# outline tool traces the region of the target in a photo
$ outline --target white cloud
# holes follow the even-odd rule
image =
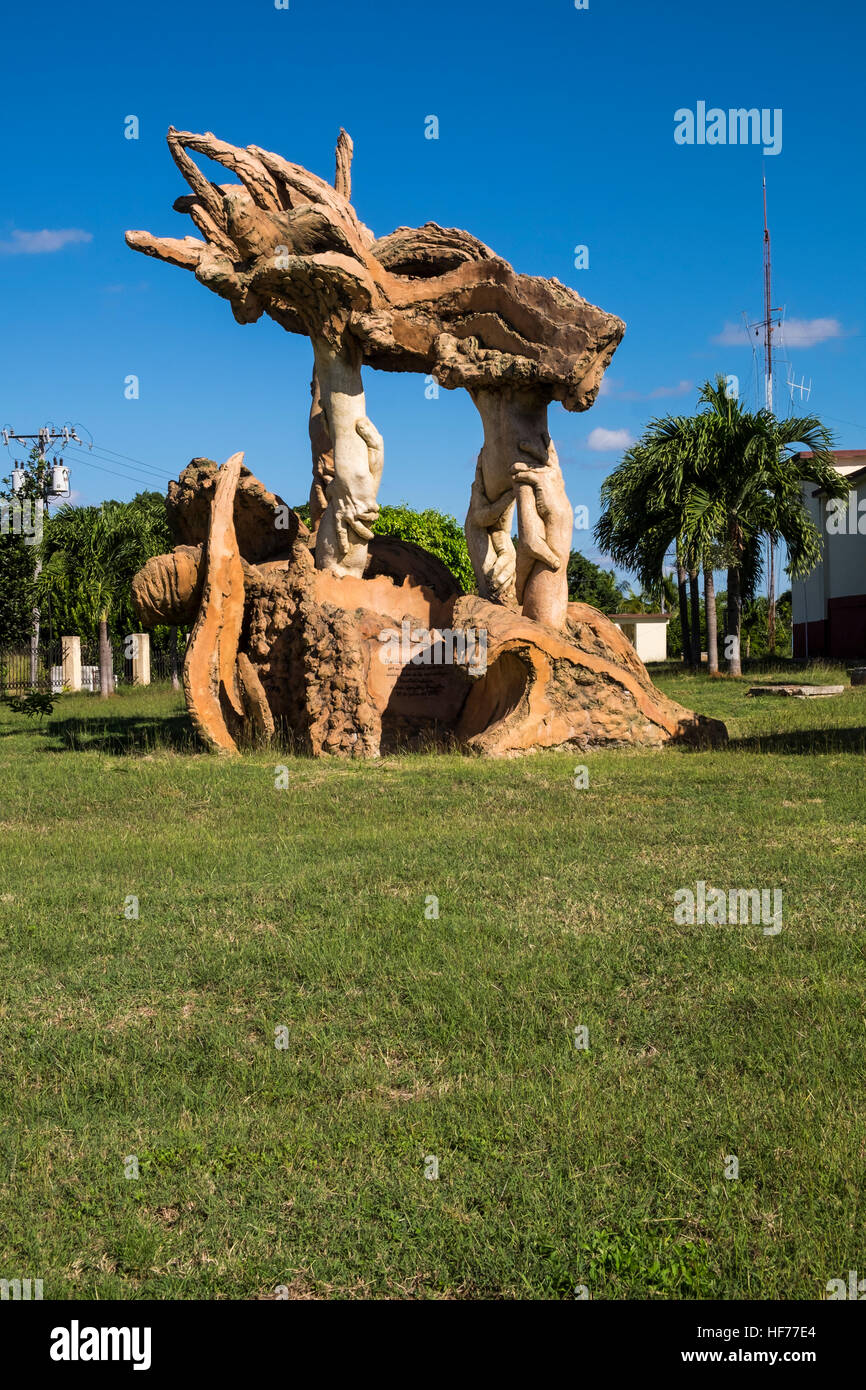
[[[21,254],[41,254],[55,252],[70,244],[86,243],[92,241],[92,234],[81,229],[65,229],[30,231],[13,230],[10,240],[0,240],[0,254],[12,255]]]
[[[590,432],[587,442],[589,449],[596,451],[608,451],[623,450],[629,447],[634,441],[628,429],[609,430],[601,427],[597,427]]]
[[[811,319],[790,318],[783,321],[774,338],[787,348],[811,347],[828,340],[845,336],[843,327],[839,319],[828,317]],[[742,323],[738,324],[726,322],[722,332],[711,341],[724,346],[744,346],[752,342],[762,342],[762,329],[760,324],[747,327]]]
[[[646,399],[654,399],[666,397],[674,397],[686,394],[694,389],[694,384],[692,381],[683,379],[678,382],[676,386],[663,386],[655,389],[648,393]]]
[[[667,397],[674,397],[686,394],[694,389],[694,383],[689,380],[682,379],[674,386],[661,386],[645,393],[621,388],[617,380],[603,377],[599,395],[613,398],[624,401],[645,401]]]
[[[726,322],[722,331],[712,339],[714,343],[725,346],[745,346],[755,334],[755,328],[748,329],[744,323],[736,323]]]
[[[790,318],[783,321],[780,336],[785,347],[809,347],[831,339],[843,336],[843,328],[838,319],[825,317],[808,320],[806,319]]]

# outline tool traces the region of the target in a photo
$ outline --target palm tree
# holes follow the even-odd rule
[[[619,606],[620,612],[654,613],[658,611],[667,613],[677,597],[676,586],[669,575],[664,575],[654,584],[642,585],[638,592],[628,581],[623,590],[623,600]]]
[[[146,528],[134,509],[115,502],[106,502],[100,507],[62,506],[46,526],[41,550],[43,567],[38,583],[39,594],[53,599],[80,629],[98,633],[99,651],[100,695],[107,698],[114,690],[113,666],[109,624],[127,595],[131,578],[143,561],[147,547]]]
[[[729,675],[741,676],[740,644],[743,597],[753,590],[761,569],[761,538],[768,537],[775,545],[784,540],[788,551],[787,573],[797,578],[809,573],[821,557],[821,538],[805,507],[802,484],[807,480],[824,489],[829,497],[847,497],[847,485],[835,469],[831,434],[816,416],[791,417],[781,420],[765,409],[750,413],[726,389],[725,377],[719,376],[714,383],[704,383],[698,400],[710,408],[696,415],[692,482],[685,503],[686,530],[721,543],[727,564],[728,592],[726,626],[726,647]],[[809,454],[785,452],[797,446]]]
[[[161,493],[151,490],[138,493],[127,506],[138,512],[136,529],[140,537],[141,553],[138,563],[138,569],[151,557],[166,553],[173,547],[174,540],[168,524],[165,498]],[[179,629],[175,624],[168,628],[169,674],[173,690],[178,691],[180,687],[179,662]]]
[[[697,458],[697,442],[694,418],[679,416],[652,420],[639,441],[628,449],[616,470],[605,481],[600,492],[604,509],[594,532],[601,549],[623,567],[637,572],[641,584],[648,590],[656,589],[661,581],[665,556],[671,546],[675,546],[678,597],[684,661],[695,667],[700,663],[700,606],[698,575],[712,538],[707,523],[699,516],[690,522],[688,509]]]
[[[740,642],[743,598],[752,595],[761,573],[761,538],[785,541],[789,552],[788,572],[795,577],[808,573],[821,557],[820,537],[804,505],[802,482],[811,480],[831,497],[847,496],[847,485],[834,468],[831,434],[816,416],[778,419],[770,411],[748,412],[727,390],[724,376],[702,387],[698,401],[710,407],[693,417],[668,417],[652,421],[639,442],[628,450],[619,466],[603,483],[601,493],[605,509],[595,531],[601,548],[625,568],[636,569],[643,583],[651,582],[660,572],[664,549],[676,544],[684,650],[691,646],[693,664],[699,660],[700,640],[697,577],[700,566],[704,569],[709,664],[713,670],[716,650],[713,568],[726,564],[728,572],[726,651],[729,675],[741,675]],[[689,625],[686,612],[686,574],[690,580],[692,616]],[[797,445],[810,452],[808,457],[785,452]]]

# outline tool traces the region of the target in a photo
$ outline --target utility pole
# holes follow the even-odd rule
[[[772,335],[774,327],[771,304],[771,251],[770,234],[768,229],[766,180],[765,175],[762,180],[763,186],[763,261],[764,317],[763,321],[765,360],[765,405],[768,412],[773,412],[773,386]],[[771,654],[775,654],[776,638],[775,549],[774,541],[769,537],[768,544],[768,648]]]
[[[765,404],[768,411],[773,411],[772,339],[771,278],[771,246],[767,220],[767,207],[766,178],[763,177],[763,268],[764,290],[764,318],[763,322],[765,354]]]
[[[38,449],[37,472],[37,482],[40,496],[36,499],[47,508],[50,501],[70,495],[69,472],[62,462],[55,461],[50,471],[46,456],[47,450],[57,441],[62,440],[66,446],[72,441],[82,443],[74,428],[65,425],[60,431],[46,425],[35,434],[20,434],[6,427],[1,431],[4,443],[8,447],[10,439],[25,445],[30,442]],[[37,599],[33,605],[30,650],[30,683],[32,690],[38,686],[38,663],[41,617],[40,607]],[[23,490],[26,474],[23,469],[13,469],[13,490],[16,494]],[[34,578],[38,579],[42,570],[41,553],[37,550]]]

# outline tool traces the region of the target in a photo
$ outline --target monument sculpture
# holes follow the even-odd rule
[[[126,233],[131,248],[185,269],[228,302],[242,325],[268,315],[288,331],[307,335],[312,343],[310,528],[246,469],[238,452],[221,465],[197,458],[169,488],[167,508],[178,547],[146,564],[133,583],[134,601],[142,623],[194,623],[184,666],[184,687],[192,719],[208,746],[224,753],[283,734],[310,752],[366,756],[432,739],[494,754],[611,742],[651,744],[722,737],[724,730],[661,695],[620,630],[592,607],[568,602],[566,574],[574,520],[546,416],[552,400],[575,412],[591,407],[625,325],[557,281],[522,275],[469,233],[431,223],[378,238],[360,221],[350,201],[352,141],[340,131],[334,185],[268,151],[170,128],[167,144],[192,191],[173,205],[191,218],[202,237],[160,238],[139,230]],[[480,414],[483,435],[464,526],[478,594],[465,595],[444,565],[419,547],[374,534],[386,448],[365,407],[363,366],[424,373],[447,389],[466,388]],[[190,150],[226,167],[240,182],[215,185],[199,169]],[[398,660],[390,633],[408,632]]]

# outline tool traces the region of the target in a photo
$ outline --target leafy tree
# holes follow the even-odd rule
[[[700,656],[692,630],[698,604],[697,585],[697,560],[685,538],[685,515],[691,422],[685,416],[652,420],[639,441],[627,450],[620,464],[601,486],[603,510],[594,532],[601,549],[623,567],[636,572],[643,587],[654,590],[661,582],[665,557],[671,547],[675,546],[680,629],[683,659],[695,665]],[[687,578],[691,580],[691,619],[687,591]]]
[[[31,673],[34,680],[38,648],[38,627],[39,615],[34,583],[38,570],[38,546],[28,541],[23,534],[15,534],[11,524],[0,537],[0,649],[31,641]],[[44,496],[47,476],[51,465],[34,444],[23,466],[23,484],[17,493],[13,491],[11,475],[0,480],[0,502],[20,504],[25,501],[33,508]]]
[[[404,503],[397,506],[382,505],[372,528],[375,534],[392,536],[418,545],[441,560],[466,592],[475,592],[475,579],[463,530],[455,518],[431,508],[418,512]],[[309,505],[303,504],[293,509],[309,527],[310,523]]]
[[[602,569],[577,551],[571,551],[567,569],[568,591],[569,600],[587,603],[604,613],[614,613],[620,611],[623,601],[623,594],[616,580],[614,572]]]
[[[168,524],[165,496],[157,491],[144,491],[135,495],[129,503],[116,505],[130,508],[130,526],[139,535],[140,549],[138,569],[152,556],[168,553],[175,543]],[[175,690],[180,688],[179,669],[180,665],[179,644],[184,645],[189,628],[165,625],[159,625],[151,631],[152,646],[167,652],[170,660],[170,679]],[[130,574],[130,585],[122,594],[115,620],[117,630],[123,633],[130,633],[138,627],[138,620],[131,603],[131,580],[134,576]]]
[[[453,517],[430,508],[418,513],[404,503],[398,506],[382,506],[372,528],[375,534],[392,536],[418,545],[441,560],[466,592],[474,592],[475,578],[468,552],[463,529]]]
[[[833,497],[843,497],[847,486],[834,469],[830,433],[815,416],[779,420],[769,411],[750,412],[727,393],[724,376],[703,385],[698,400],[708,407],[693,417],[656,418],[601,487],[604,510],[595,531],[600,545],[618,563],[637,572],[642,584],[656,583],[668,548],[676,546],[683,646],[695,664],[700,654],[700,605],[697,583],[698,568],[704,568],[710,666],[716,665],[714,567],[728,567],[726,634],[730,674],[740,675],[740,642],[743,598],[751,598],[761,573],[761,537],[786,541],[790,575],[808,574],[820,557],[820,537],[805,508],[802,481],[811,480]],[[785,452],[797,444],[811,452],[808,458]],[[689,577],[691,614],[686,599],[686,573]]]
[[[33,587],[35,568],[35,547],[26,544],[23,536],[12,533],[0,535],[0,650],[27,642],[30,638],[32,627],[32,611],[35,597]],[[0,500],[7,500],[6,494],[0,494]]]
[[[115,505],[124,506],[140,516],[142,532],[148,549],[152,550],[153,555],[167,553],[175,543],[169,527],[165,496],[157,491],[146,490],[136,494],[129,503]]]
[[[771,652],[768,637],[768,620],[769,600],[765,594],[743,603],[742,633],[746,656],[753,658],[772,657],[777,651],[790,652],[792,630],[791,593],[789,589],[778,598],[776,608],[776,632],[775,651]]]
[[[808,574],[821,559],[821,537],[805,506],[802,483],[810,481],[832,498],[847,497],[847,484],[835,469],[831,433],[816,416],[778,418],[769,410],[750,412],[728,394],[722,375],[713,383],[705,383],[698,398],[709,407],[695,419],[697,439],[695,473],[685,507],[688,532],[714,538],[725,549],[728,573],[726,636],[730,641],[729,674],[741,675],[740,645],[744,586],[748,590],[760,568],[761,540],[766,535],[777,545],[784,540],[788,554],[787,573],[796,578]]]
[[[675,583],[669,575],[662,575],[655,584],[641,586],[640,592],[636,592],[630,583],[626,583],[623,590],[622,612],[651,613],[670,612],[677,599],[677,591]]]
[[[42,552],[43,570],[37,581],[37,590],[42,597],[50,597],[65,632],[99,635],[100,694],[107,697],[113,690],[112,654],[109,631],[111,625],[117,627],[129,602],[131,578],[154,550],[158,535],[155,506],[148,503],[126,504],[109,501],[99,507],[63,505],[45,524]]]
[[[131,581],[137,571],[152,557],[170,552],[175,544],[168,525],[165,496],[155,491],[138,492],[129,503],[111,503],[114,507],[125,509],[129,533],[136,538],[137,547],[134,552],[136,563],[129,576],[129,582],[121,594],[114,620],[117,631],[125,634],[135,631],[138,626],[138,620],[132,608],[131,597]],[[154,634],[162,639],[167,636],[168,628],[157,628]]]

